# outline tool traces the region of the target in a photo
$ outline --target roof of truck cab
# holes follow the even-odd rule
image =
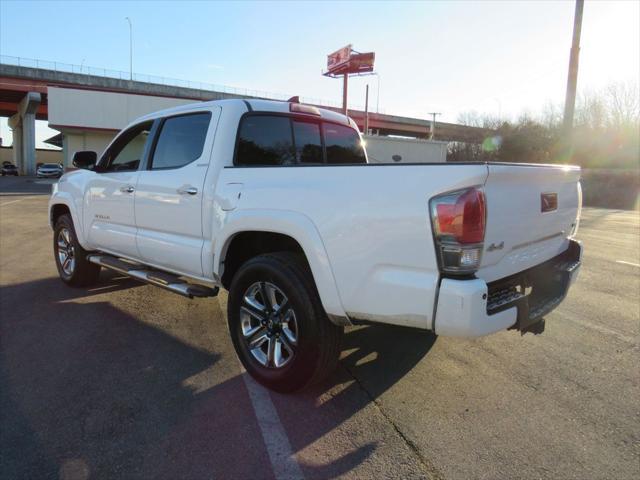
[[[209,108],[218,107],[235,109],[239,109],[245,112],[263,112],[290,113],[290,103],[285,101],[250,99],[224,99],[204,102],[192,103],[158,111],[148,114],[137,119],[129,125],[133,125],[142,121],[150,120]],[[355,122],[348,117],[344,115],[334,111],[316,107],[320,113],[321,118],[335,122],[350,125],[357,129]]]

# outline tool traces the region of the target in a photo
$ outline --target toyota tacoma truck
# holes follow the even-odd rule
[[[544,317],[563,300],[580,267],[582,247],[575,239],[581,207],[580,169],[572,166],[489,163],[369,164],[363,140],[353,119],[293,100],[286,102],[235,99],[188,105],[143,116],[121,131],[99,157],[95,152],[76,152],[72,160],[77,170],[66,173],[53,188],[49,206],[55,262],[61,279],[71,286],[85,286],[97,282],[103,267],[191,298],[215,296],[221,287],[228,290],[228,326],[235,350],[247,371],[261,383],[277,391],[295,391],[323,378],[337,363],[344,326],[366,323],[399,325],[432,331],[439,336],[477,337],[505,330],[539,333],[544,329]]]

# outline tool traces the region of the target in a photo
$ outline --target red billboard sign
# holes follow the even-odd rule
[[[327,71],[324,75],[333,76],[348,74],[354,74],[372,72],[374,67],[375,52],[359,53],[352,50],[352,45],[348,45],[332,53],[327,56]]]
[[[351,56],[348,68],[348,73],[362,73],[369,72],[373,71],[375,56],[375,52],[369,52],[353,55]]]
[[[327,60],[327,64],[328,72],[332,73],[337,70],[344,65],[350,61],[351,55],[352,45],[350,44],[328,55]]]

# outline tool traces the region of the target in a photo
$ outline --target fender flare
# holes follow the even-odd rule
[[[283,210],[253,209],[231,211],[217,237],[214,249],[214,277],[220,278],[222,271],[222,265],[229,246],[236,235],[243,232],[252,231],[259,231],[275,233],[286,235],[294,239],[302,248],[308,262],[323,306],[332,322],[342,325],[349,324],[337,287],[328,256],[320,235],[314,223],[306,215],[296,212]]]
[[[55,227],[52,220],[52,211],[55,205],[63,205],[67,207],[71,215],[77,239],[81,246],[86,250],[90,250],[85,240],[85,234],[80,214],[77,210],[76,205],[70,193],[66,192],[57,191],[50,197],[48,209],[49,217],[49,222],[52,229]]]

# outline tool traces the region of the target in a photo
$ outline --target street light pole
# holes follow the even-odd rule
[[[132,43],[132,23],[130,18],[129,17],[125,17],[129,25],[130,33],[130,80],[133,80],[133,75],[132,58],[133,54]]]

